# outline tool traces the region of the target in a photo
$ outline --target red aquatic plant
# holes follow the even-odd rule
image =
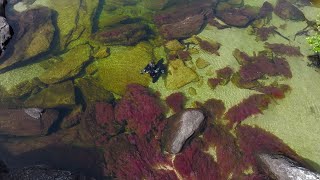
[[[208,86],[212,89],[214,89],[220,84],[223,82],[223,79],[219,78],[209,78],[207,82]]]
[[[283,99],[285,97],[285,93],[291,89],[289,85],[281,84],[283,85],[276,86],[270,85],[272,86],[267,86],[259,87],[255,88],[255,90],[271,96],[274,98],[279,99]]]
[[[294,56],[303,56],[300,51],[300,48],[298,47],[296,47],[288,45],[277,43],[271,44],[267,42],[265,44],[265,48],[269,49],[274,53],[277,55],[281,55]]]
[[[203,107],[206,111],[208,114],[209,112],[208,116],[211,117],[216,120],[219,119],[221,119],[226,109],[224,104],[222,100],[214,99],[213,98],[208,100],[202,105],[199,106]]]
[[[148,141],[143,136],[142,138],[135,135],[129,135],[122,134],[111,139],[105,148],[106,173],[119,179],[169,179],[177,179],[177,178],[174,172],[169,170],[158,170],[156,167],[159,165],[163,165],[167,164],[170,165],[170,163],[161,153],[160,146],[158,142],[153,139]]]
[[[166,98],[166,103],[173,111],[177,113],[178,112],[182,110],[184,108],[185,98],[184,94],[180,92],[176,92],[178,93],[174,93],[170,95]]]
[[[231,78],[229,77],[231,77],[233,73],[233,69],[227,66],[227,67],[220,69],[216,71],[218,79],[219,78],[224,79],[226,80],[227,78],[227,80]]]
[[[293,77],[288,63],[282,58],[275,58],[271,60],[267,57],[263,55],[258,55],[260,56],[255,57],[253,62],[251,63],[246,64],[240,67],[239,74],[242,80],[249,82],[250,81],[256,80],[264,76],[264,75],[273,76],[277,76],[281,75],[285,77],[289,78]]]
[[[256,32],[257,37],[262,41],[266,41],[269,37],[270,35],[274,34],[276,29],[278,29],[274,26],[270,26],[272,27],[265,27],[257,28],[255,34]]]
[[[240,103],[232,107],[226,112],[225,117],[227,119],[233,124],[234,123],[238,123],[253,115],[262,113],[262,110],[266,109],[271,101],[269,96],[262,94],[253,94],[255,95],[251,95],[249,98],[245,99]]]
[[[253,127],[246,125],[242,125],[237,127],[236,132],[238,139],[238,143],[241,150],[244,156],[244,161],[249,164],[251,164],[254,169],[254,171],[257,171],[258,163],[256,159],[256,155],[260,153],[277,154],[283,154],[297,161],[297,162],[301,162],[301,160],[293,150],[288,146],[280,139],[274,135],[262,129],[257,127]]]
[[[184,61],[187,61],[192,59],[191,55],[190,57],[190,52],[188,51],[180,50],[176,52],[178,53],[177,54],[178,58]]]
[[[220,48],[221,44],[217,42],[211,42],[197,38],[199,42],[199,45],[201,49],[212,54],[215,54],[219,56],[220,54],[219,55],[218,51]]]
[[[191,179],[212,180],[218,180],[219,178],[217,169],[217,165],[209,154],[205,153],[201,150],[203,147],[203,145],[200,139],[195,139],[185,150],[184,148],[183,152],[177,155],[174,160],[174,165],[175,169],[179,172],[183,179]]]
[[[249,63],[251,63],[253,60],[247,53],[243,52],[238,49],[236,49],[233,51],[233,55],[239,64],[242,65]]]
[[[236,139],[224,126],[218,125],[209,125],[211,126],[207,127],[204,133],[204,139],[208,146],[207,148],[211,147],[215,147],[216,151],[217,159],[217,164],[221,180],[222,179],[228,179],[229,175],[232,173],[234,177],[238,177],[243,171],[246,168],[242,162],[242,155],[237,145]]]
[[[139,135],[145,135],[149,132],[154,128],[158,126],[162,117],[162,108],[159,103],[157,97],[150,93],[148,89],[140,85],[136,84],[129,84],[125,94],[115,107],[115,117],[118,122],[127,122],[127,126],[133,131]]]

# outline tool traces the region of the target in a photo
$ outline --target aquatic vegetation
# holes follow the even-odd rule
[[[206,180],[213,179],[217,179],[219,178],[219,174],[217,169],[217,165],[216,163],[210,155],[200,150],[203,146],[203,145],[201,141],[202,140],[196,139],[181,153],[176,156],[174,160],[174,166],[175,168],[184,179],[201,179]]]
[[[259,40],[264,41],[266,41],[269,37],[269,36],[274,34],[276,29],[278,29],[274,26],[269,26],[271,27],[265,27],[257,28],[255,31],[256,34],[259,39]]]
[[[139,136],[143,136],[149,133],[153,128],[157,128],[160,122],[163,112],[163,110],[158,101],[156,97],[150,93],[148,89],[140,85],[136,84],[132,84],[127,86],[127,90],[122,99],[118,103],[115,108],[115,117],[118,122],[127,122],[127,127],[131,130],[138,134]]]
[[[303,56],[300,51],[300,48],[298,47],[296,47],[288,45],[277,43],[269,44],[271,43],[266,42],[265,44],[265,48],[269,49],[274,53],[277,55],[281,55],[294,56]]]
[[[279,85],[275,86],[276,85],[264,86],[255,88],[255,90],[271,96],[274,98],[279,99],[283,99],[285,97],[285,93],[289,91],[290,90],[291,90],[290,86],[288,85],[283,84]]]
[[[184,106],[186,99],[186,98],[183,93],[179,92],[175,93],[174,93],[167,97],[166,98],[166,103],[173,111],[177,113],[177,112],[181,111],[184,107]]]
[[[274,13],[281,18],[285,20],[302,21],[306,20],[304,15],[303,12],[302,12],[290,2],[286,0],[277,0],[277,1],[276,5],[274,9]]]
[[[186,47],[184,45],[177,40],[172,40],[167,42],[166,43],[165,45],[166,49],[167,49],[171,51],[177,51],[182,50]]]
[[[184,61],[187,61],[192,59],[191,55],[190,57],[190,52],[189,51],[179,50],[178,49],[177,54],[178,58]]]
[[[105,157],[108,161],[106,165],[106,170],[109,175],[114,176],[121,179],[141,178],[154,179],[177,179],[177,178],[174,172],[169,170],[160,170],[156,169],[157,165],[165,165],[170,163],[162,154],[160,150],[160,146],[158,142],[153,139],[149,142],[144,138],[140,138],[134,135],[128,135],[122,134],[111,139],[105,148]]]
[[[114,98],[113,94],[109,91],[106,90],[98,84],[98,82],[91,77],[85,77],[83,78],[79,78],[75,80],[75,84],[80,90],[84,100],[87,105],[92,103],[101,102],[111,102]]]
[[[230,80],[230,79],[234,72],[233,69],[227,66],[227,67],[220,69],[216,70],[217,78],[223,79],[223,81],[219,84],[223,85],[226,85]]]
[[[210,65],[210,63],[202,58],[198,58],[196,61],[196,67],[199,69],[203,69],[208,66]]]
[[[74,86],[72,82],[73,81],[65,81],[65,82],[58,84],[54,84],[50,85],[46,88],[42,89],[39,93],[35,94],[34,94],[27,99],[24,104],[27,107],[33,107],[48,108],[69,107],[75,105],[75,97]]]
[[[135,23],[133,24],[128,24],[120,25],[116,27],[112,28],[109,28],[105,30],[102,30],[96,34],[96,39],[101,42],[110,45],[134,45],[138,43],[142,40],[146,40],[148,37],[148,33],[149,29],[147,25],[140,23]]]
[[[140,73],[143,68],[153,59],[152,54],[152,48],[150,44],[144,43],[140,43],[133,47],[128,47],[122,48],[118,50],[112,51],[108,57],[95,62],[87,68],[93,68],[97,70],[96,74],[94,76],[100,85],[107,90],[120,95],[124,95],[127,84],[135,83],[140,84],[146,86],[151,82],[151,78],[147,75],[141,75]]]
[[[92,50],[90,46],[88,45],[80,45],[70,50],[64,54],[60,56],[62,59],[62,61],[53,65],[48,69],[41,75],[40,74],[39,79],[43,82],[47,84],[51,84],[63,81],[64,80],[69,79],[77,75],[82,69],[85,64],[89,61],[90,61]]]
[[[262,113],[262,110],[266,109],[271,102],[271,98],[266,95],[262,94],[255,94],[253,95],[252,95],[246,99],[245,99],[240,103],[232,107],[226,112],[225,117],[225,118],[229,120],[231,124],[238,123],[253,115],[260,114]]]
[[[219,125],[210,125],[206,129],[203,136],[208,147],[207,148],[214,146],[216,149],[217,163],[217,167],[219,171],[220,179],[228,179],[228,178],[232,172],[233,176],[234,177],[238,177],[242,174],[245,169],[246,164],[243,164],[242,153],[241,153],[237,144],[237,139],[230,133],[226,127]]]
[[[320,53],[320,34],[315,34],[317,35],[312,35],[314,36],[307,37],[307,41],[311,47],[314,52],[316,53]]]
[[[208,85],[211,89],[215,89],[216,87],[222,83],[223,83],[223,79],[219,78],[209,78],[207,82]]]
[[[206,113],[206,114],[209,118],[207,119],[212,120],[210,119],[218,120],[222,118],[224,113],[225,113],[226,109],[226,108],[223,101],[221,100],[215,99],[211,98],[213,99],[209,99],[203,104],[199,104],[199,106],[204,109],[205,109]]]
[[[95,104],[95,118],[97,125],[103,128],[109,135],[113,135],[118,133],[119,131],[119,127],[117,128],[118,125],[117,124],[115,120],[115,113],[113,105],[109,103],[100,102]]]
[[[4,56],[5,58],[1,64],[0,69],[2,69],[15,64],[23,61],[27,61],[36,56],[43,53],[48,52],[53,40],[53,36],[56,31],[52,19],[53,11],[48,8],[43,7],[29,10],[16,15],[15,19],[13,20],[14,28],[14,35],[8,47],[14,48],[13,52],[11,56]],[[5,51],[4,55],[8,53]],[[16,28],[18,24],[19,28]]]
[[[227,8],[219,9],[217,11],[217,17],[223,21],[225,23],[231,26],[240,27],[245,27],[249,25],[252,21],[258,17],[259,9],[255,7],[252,7],[248,5],[238,8],[231,7]]]
[[[252,127],[245,125],[241,125],[243,126],[239,126],[236,130],[237,137],[239,137],[238,143],[242,153],[243,153],[244,157],[244,161],[253,165],[253,171],[258,172],[257,168],[259,163],[258,163],[256,157],[255,159],[255,155],[261,153],[280,154],[284,154],[297,161],[298,162],[303,163],[302,159],[298,157],[296,153],[281,140],[272,134],[260,128],[256,127]]]
[[[169,89],[173,90],[178,89],[194,81],[198,80],[198,76],[193,70],[188,67],[184,65],[183,61],[178,59],[179,60],[174,60],[169,62],[168,67],[168,74],[165,81],[165,85],[167,89]]]
[[[261,78],[266,75],[271,76],[283,76],[287,78],[291,78],[292,74],[288,63],[285,59],[276,57],[272,58],[274,59],[269,59],[266,55],[262,54],[250,58],[244,54],[241,55],[245,58],[237,57],[239,61],[246,62],[248,58],[252,62],[242,65],[239,71],[239,74],[234,75],[233,81],[241,87],[243,84],[244,88],[246,86],[245,84],[249,85],[251,81],[252,82],[256,80]]]
[[[217,42],[210,42],[206,40],[203,40],[199,38],[197,38],[199,42],[199,45],[201,49],[212,54],[215,54],[219,56],[219,54],[218,50],[220,49],[221,44]]]
[[[233,51],[233,55],[239,64],[242,65],[249,63],[253,62],[252,61],[252,58],[247,54],[246,53],[239,50],[240,49],[236,49]]]

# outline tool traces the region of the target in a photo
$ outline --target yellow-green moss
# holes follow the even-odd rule
[[[87,69],[97,69],[96,78],[101,85],[106,89],[118,94],[122,95],[124,92],[127,84],[136,83],[147,86],[150,82],[151,79],[148,74],[140,74],[141,70],[152,60],[152,46],[146,43],[141,43],[133,47],[119,47],[111,48],[111,53],[109,57],[100,60],[96,62],[90,67]]]
[[[90,60],[91,51],[91,47],[88,45],[80,45],[64,54],[61,57],[63,60],[60,62],[55,63],[52,67],[47,70],[39,77],[41,81],[47,84],[53,84],[72,77],[78,74],[81,70],[83,66],[86,62]]]

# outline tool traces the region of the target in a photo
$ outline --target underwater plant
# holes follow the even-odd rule
[[[318,32],[314,35],[306,38],[307,40],[307,41],[312,48],[312,50],[316,53],[320,53],[320,13],[317,18],[317,28]]]

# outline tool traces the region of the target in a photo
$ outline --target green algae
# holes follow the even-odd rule
[[[102,59],[98,60],[88,67],[90,69],[95,69],[96,72],[95,77],[99,84],[101,84],[105,89],[121,95],[124,94],[127,85],[131,83],[135,83],[147,86],[149,85],[151,78],[147,74],[143,75],[140,74],[141,70],[153,59],[152,46],[147,43],[141,43],[133,47],[115,47],[110,49],[111,53],[109,57]]]
[[[80,78],[75,80],[75,84],[80,90],[87,105],[90,104],[98,102],[110,102],[115,99],[114,98],[112,93],[106,90],[99,85],[97,81],[90,77],[86,77],[84,78]]]
[[[168,74],[165,81],[166,87],[168,89],[172,90],[176,90],[194,81],[197,81],[198,79],[198,75],[190,68],[184,65],[183,61],[179,59],[171,61],[170,61],[168,65]]]
[[[67,81],[59,84],[53,84],[42,90],[38,93],[33,95],[27,99],[24,103],[26,107],[33,107],[46,108],[67,107],[71,107],[76,104],[75,103],[75,95],[74,86],[72,82],[71,81]]]
[[[62,61],[57,63],[56,63],[44,72],[39,78],[41,81],[47,84],[51,84],[59,82],[73,77],[77,75],[81,70],[84,65],[90,60],[91,52],[92,51],[90,46],[86,44],[85,45],[81,45],[76,47],[61,55],[61,57]]]

